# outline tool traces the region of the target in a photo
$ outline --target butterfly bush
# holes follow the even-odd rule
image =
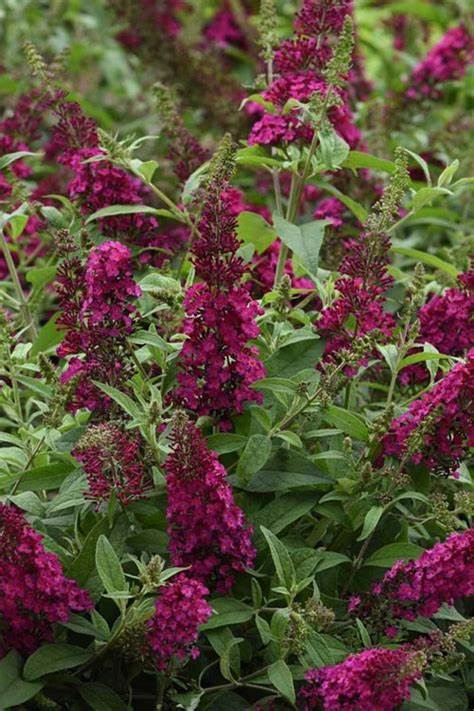
[[[274,58],[274,66],[277,76],[263,93],[263,97],[276,108],[275,114],[266,112],[254,123],[249,136],[249,145],[277,145],[281,143],[292,143],[300,139],[310,141],[313,131],[308,125],[303,124],[295,111],[284,111],[286,103],[291,99],[307,103],[315,92],[325,98],[330,90],[324,76],[324,69],[332,54],[331,40],[341,32],[345,16],[351,12],[352,5],[348,2],[331,2],[328,8],[313,0],[307,0],[294,22],[295,38],[283,41],[276,51]],[[329,119],[339,134],[353,149],[361,142],[361,135],[354,123],[347,96],[342,91],[338,90],[340,102],[329,110]],[[259,113],[258,108],[253,107],[252,112]]]
[[[256,553],[250,538],[252,530],[245,522],[243,511],[235,504],[232,489],[228,483],[226,470],[218,460],[216,454],[208,449],[200,433],[190,421],[177,425],[172,437],[173,448],[165,463],[168,497],[167,513],[169,546],[174,566],[191,566],[191,575],[222,592],[228,592],[232,586],[236,573],[251,567]]]
[[[102,423],[97,425],[90,427],[77,443],[72,453],[82,465],[87,476],[90,496],[99,501],[107,501],[113,493],[119,500],[125,504],[145,496],[150,483],[146,481],[146,472],[142,459],[140,437],[132,433],[127,433],[114,423]]]
[[[459,463],[466,453],[468,448],[474,445],[474,429],[472,417],[472,409],[474,401],[474,353],[471,349],[465,362],[458,363],[433,388],[411,403],[407,412],[394,420],[383,440],[384,454],[396,457],[401,460],[409,460],[416,464],[423,464],[431,470],[452,474],[456,474]]]
[[[223,428],[228,427],[228,416],[234,412],[242,412],[245,402],[261,402],[261,395],[251,388],[251,384],[264,376],[264,367],[259,359],[256,347],[248,344],[260,334],[256,319],[262,312],[257,302],[253,300],[241,280],[246,271],[245,263],[237,254],[239,243],[236,234],[237,223],[232,210],[232,194],[228,194],[229,182],[225,179],[211,186],[203,207],[198,227],[199,235],[192,245],[193,261],[197,276],[202,280],[188,289],[184,301],[186,316],[182,327],[187,337],[180,356],[180,369],[175,397],[189,409],[201,415],[214,415],[218,417]]]
[[[0,554],[2,574],[0,581],[0,618],[2,622],[0,633],[0,655],[14,648],[22,653],[30,654],[44,642],[54,640],[54,624],[67,622],[72,612],[83,612],[91,609],[93,605],[88,592],[79,588],[74,581],[64,576],[58,556],[44,549],[42,536],[29,526],[22,512],[14,506],[7,504],[0,504]]]
[[[426,56],[414,69],[409,79],[406,94],[407,99],[411,101],[426,99],[434,100],[441,98],[444,83],[463,77],[469,65],[474,63],[474,39],[466,25],[462,24],[449,30],[435,46],[430,50]]]
[[[211,607],[206,601],[206,597],[209,593],[208,589],[200,582],[181,573],[162,589],[156,600],[154,612],[147,625],[146,641],[153,652],[155,666],[163,672],[174,659],[181,663],[188,656],[195,659],[199,656],[199,649],[195,645],[198,635],[199,627],[207,621],[211,614]]]
[[[63,384],[79,378],[69,405],[72,412],[84,406],[90,410],[103,409],[109,403],[92,382],[95,379],[117,384],[123,377],[124,362],[123,353],[126,336],[132,332],[133,319],[139,315],[133,301],[142,293],[133,278],[131,254],[129,248],[119,242],[106,242],[91,251],[85,265],[76,257],[65,259],[58,271],[57,288],[62,312],[58,320],[58,325],[66,330],[66,334],[57,351],[60,357],[70,356],[67,367],[61,376]]]
[[[469,667],[474,625],[469,616],[474,586],[474,498],[472,490],[474,326],[470,164],[472,24],[467,3],[423,4],[427,12],[384,0],[108,0],[100,4],[78,0],[55,7],[53,37],[49,13],[28,12],[13,2],[3,18],[0,94],[0,708],[149,708],[356,711],[444,706],[449,711],[470,708]]]
[[[458,356],[464,355],[474,342],[474,269],[458,276],[457,286],[446,290],[442,295],[433,295],[419,311],[419,342],[428,344],[435,347],[439,352],[447,355]],[[420,364],[416,364],[403,369],[401,376],[402,382],[409,383],[414,380],[422,383],[428,377],[427,368]]]
[[[413,621],[419,616],[432,617],[443,604],[452,605],[458,598],[471,596],[474,592],[474,530],[470,529],[460,533],[455,533],[422,554],[420,558],[414,561],[405,562],[401,560],[396,562],[385,575],[381,582],[375,584],[369,597],[362,601],[357,596],[351,601],[350,610],[356,614],[370,617],[375,615],[383,621],[389,634],[394,628],[395,621],[404,619]]]
[[[325,711],[379,711],[383,708],[393,710],[397,709],[410,695],[410,686],[421,677],[421,656],[408,649],[399,648],[395,649],[373,648],[350,656],[343,662],[337,665],[310,670],[305,677],[306,681],[301,690],[299,700],[299,708],[305,711],[321,708]]]

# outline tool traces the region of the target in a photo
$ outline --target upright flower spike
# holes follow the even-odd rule
[[[474,61],[474,38],[466,25],[460,24],[459,26],[451,28],[433,48],[429,51],[427,55],[414,69],[408,80],[408,87],[406,91],[406,98],[411,101],[418,101],[424,99],[435,100],[441,97],[446,82],[462,78],[465,74],[467,69]]]
[[[153,88],[157,104],[158,113],[164,133],[169,140],[168,151],[168,157],[179,180],[183,182],[208,158],[208,153],[186,127],[181,116],[178,111],[169,89],[161,83],[156,83]]]
[[[294,23],[295,37],[282,42],[274,53],[273,59],[275,78],[263,93],[264,98],[274,105],[275,111],[271,113],[263,112],[259,107],[251,105],[252,112],[260,117],[253,126],[249,136],[249,144],[275,145],[297,141],[311,141],[313,129],[301,122],[298,112],[284,110],[290,98],[307,104],[315,93],[325,98],[330,91],[334,100],[328,102],[329,106],[328,117],[331,123],[344,140],[354,149],[359,143],[361,138],[358,129],[354,126],[347,93],[341,86],[343,75],[346,79],[350,69],[346,61],[340,62],[342,47],[352,49],[352,24],[350,43],[346,42],[345,20],[352,14],[352,3],[345,0],[333,0],[324,3],[313,0],[306,0]],[[338,46],[335,41],[342,33],[342,41]],[[336,69],[340,70],[336,77]]]
[[[103,208],[113,205],[132,205],[143,204],[151,196],[139,178],[134,177],[121,167],[111,163],[104,155],[104,160],[99,160],[104,151],[100,148],[99,134],[95,122],[84,115],[79,105],[72,102],[60,102],[56,108],[57,123],[46,151],[47,155],[56,156],[59,163],[73,171],[73,177],[69,182],[67,187],[68,197],[79,202],[83,215],[89,215]],[[101,231],[106,237],[144,248],[139,257],[140,261],[152,262],[154,266],[160,266],[183,246],[183,235],[177,231],[163,232],[155,216],[144,213],[127,214],[101,218],[99,222]]]
[[[441,353],[454,356],[463,356],[474,343],[474,267],[458,277],[458,284],[454,287],[446,290],[443,294],[432,296],[419,311],[419,333],[418,342],[432,345]],[[413,381],[420,382],[427,380],[429,373],[425,365],[421,364],[415,364],[403,369],[400,376],[401,382],[408,383]]]
[[[183,662],[188,656],[194,659],[199,656],[199,650],[195,644],[198,637],[199,627],[207,621],[212,611],[205,598],[209,594],[209,590],[200,582],[182,573],[174,577],[167,585],[160,589],[156,602],[154,616],[148,621],[146,638],[147,646],[151,647],[153,660],[158,670],[165,671],[173,661]]]
[[[188,289],[184,302],[186,314],[183,329],[187,337],[180,356],[180,368],[175,396],[184,406],[200,415],[212,415],[220,420],[221,427],[226,428],[230,426],[229,416],[242,412],[245,402],[261,402],[261,396],[250,387],[256,381],[264,376],[264,368],[258,357],[258,350],[247,343],[258,336],[259,330],[255,319],[261,312],[259,305],[250,296],[241,280],[247,268],[237,253],[240,244],[236,234],[237,223],[233,210],[233,198],[229,183],[233,167],[233,152],[230,139],[226,139],[212,162],[200,220],[198,225],[199,235],[192,245],[192,257],[197,277],[203,280]]]
[[[58,557],[44,549],[41,536],[30,527],[21,511],[12,505],[0,504],[0,657],[12,648],[26,655],[30,654],[44,642],[53,642],[54,624],[60,622],[66,622],[71,612],[82,612],[93,608],[88,592],[80,589],[75,582],[64,576]]]
[[[65,338],[56,351],[60,357],[72,356],[60,380],[65,383],[74,378],[78,378],[76,389],[69,406],[72,411],[85,407],[90,410],[104,410],[110,402],[91,381],[98,380],[115,386],[124,379],[125,354],[125,339],[132,329],[133,320],[139,313],[132,302],[142,293],[133,278],[131,252],[127,247],[117,242],[105,242],[91,251],[85,265],[77,258],[67,258],[58,268],[57,285],[61,314],[56,323],[66,330]]]
[[[80,438],[72,452],[73,456],[82,464],[88,479],[90,496],[98,501],[107,501],[113,492],[118,500],[126,504],[145,496],[151,484],[147,480],[143,454],[140,450],[142,442],[139,435],[132,432],[127,432],[115,423],[103,423],[88,428],[84,435]]]
[[[424,465],[432,471],[454,476],[460,462],[474,444],[474,425],[472,414],[474,403],[474,349],[468,353],[466,361],[459,363],[429,391],[410,403],[408,411],[393,421],[383,440],[383,453],[387,456],[393,456],[401,460]]]
[[[364,230],[359,238],[348,240],[345,245],[346,253],[339,269],[341,277],[334,283],[339,294],[332,304],[323,310],[316,325],[321,335],[326,337],[326,356],[330,357],[334,353],[348,345],[354,337],[364,335],[378,329],[385,338],[391,335],[394,324],[394,318],[383,310],[384,295],[394,282],[387,270],[389,259],[388,255],[391,244],[386,232],[394,216],[398,210],[408,182],[405,157],[399,153],[396,160],[397,170],[387,188],[364,225]]]
[[[251,528],[246,526],[242,510],[235,504],[225,468],[221,465],[215,453],[207,449],[204,439],[195,425],[184,418],[178,418],[172,436],[172,449],[165,463],[168,495],[167,513],[169,544],[173,565],[180,566],[191,566],[190,575],[221,592],[228,592],[232,586],[236,573],[252,566],[255,554],[251,541]]]
[[[382,581],[374,585],[371,592],[363,598],[353,598],[349,610],[357,615],[372,620],[376,627],[382,626],[388,634],[397,627],[397,621],[404,619],[414,621],[418,616],[432,617],[443,604],[452,605],[454,601],[474,594],[474,528],[460,533],[454,533],[443,542],[438,543],[423,553],[419,559],[407,562],[397,561],[385,575]]]
[[[306,674],[306,681],[300,692],[298,708],[302,711],[313,711],[317,709],[328,711],[394,711],[410,696],[410,686],[416,681],[421,678],[426,659],[423,653],[401,647],[396,649],[375,648],[351,655],[340,664],[311,670]]]

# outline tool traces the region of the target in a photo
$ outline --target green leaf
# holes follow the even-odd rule
[[[241,624],[252,618],[254,614],[253,608],[238,600],[230,598],[219,598],[212,600],[212,606],[214,613],[206,623],[201,626],[201,630],[205,631],[235,624]]]
[[[424,187],[418,190],[413,198],[411,205],[412,210],[416,211],[425,206],[426,205],[430,205],[433,201],[435,199],[441,195],[448,195],[453,194],[449,190],[445,188],[435,187]]]
[[[18,706],[29,700],[37,694],[43,686],[42,682],[33,682],[24,681],[21,677],[21,673],[23,662],[21,657],[16,651],[12,650],[0,660],[0,711]]]
[[[393,174],[396,169],[396,165],[394,162],[377,157],[368,153],[357,151],[351,151],[343,164],[343,167],[353,169],[368,168]]]
[[[372,648],[372,642],[369,634],[366,627],[360,619],[356,617],[356,624],[358,629],[359,635],[363,644],[367,648]]]
[[[99,683],[82,683],[78,685],[77,690],[84,701],[95,711],[127,711],[130,707],[109,687]]]
[[[273,227],[260,215],[256,213],[248,211],[242,211],[238,217],[237,235],[240,241],[246,244],[250,243],[254,245],[257,252],[261,254],[277,239],[277,235]]]
[[[364,562],[364,566],[390,567],[398,560],[409,560],[416,559],[423,553],[424,549],[417,545],[410,543],[399,542],[386,545],[376,551]]]
[[[368,441],[369,434],[368,429],[361,417],[338,406],[333,405],[329,405],[324,412],[324,419],[331,424],[340,429],[346,434],[356,439],[363,441]]]
[[[296,700],[292,674],[288,666],[283,659],[279,659],[268,667],[267,673],[270,680],[273,685],[291,704],[295,704],[295,700]]]
[[[3,155],[0,159],[0,170],[2,170],[10,165],[11,163],[29,156],[37,156],[42,155],[37,152],[23,151],[18,151]]]
[[[85,221],[86,225],[99,219],[120,215],[137,214],[152,214],[156,215],[160,212],[155,208],[150,206],[133,204],[127,205],[126,203],[121,205],[111,205],[100,209],[89,216]]]
[[[328,127],[318,132],[319,144],[316,154],[317,161],[329,169],[333,169],[338,167],[347,159],[350,149],[347,143],[332,127]]]
[[[279,533],[292,523],[302,517],[312,509],[318,499],[318,494],[309,493],[301,494],[285,494],[272,501],[251,517],[256,531],[262,525],[272,530],[275,535]]]
[[[431,254],[415,249],[404,247],[392,247],[391,250],[394,253],[407,256],[435,268],[444,271],[453,277],[457,278],[460,273],[453,265]]]
[[[397,347],[393,344],[386,345],[377,345],[377,348],[380,352],[384,358],[391,372],[394,373],[396,369],[397,365],[398,351]]]
[[[87,662],[93,656],[93,652],[85,650],[83,648],[64,643],[58,643],[44,645],[32,654],[27,660],[22,673],[27,680],[33,680],[48,674],[65,669],[74,668]]]
[[[159,165],[157,161],[153,160],[149,160],[141,163],[140,167],[138,168],[138,172],[143,176],[146,182],[150,183],[152,180],[154,174]]]
[[[431,187],[431,179],[428,165],[426,161],[419,155],[405,148],[405,152],[409,154],[418,164],[421,168],[424,174],[427,184]]]
[[[91,575],[95,569],[95,556],[97,541],[100,535],[108,531],[109,526],[107,518],[104,517],[98,520],[91,530],[88,533],[83,543],[80,551],[76,557],[69,566],[66,571],[68,577],[75,579],[79,586],[85,587]]]
[[[349,557],[341,553],[329,551],[322,552],[320,561],[317,563],[315,572],[319,573],[326,570],[333,568],[345,563],[351,562]]]
[[[45,353],[54,349],[60,344],[64,336],[64,332],[59,330],[56,325],[58,314],[54,314],[45,325],[44,325],[39,329],[37,337],[33,343],[30,354],[34,356],[40,353]]]
[[[130,415],[134,420],[138,421],[142,418],[142,413],[139,407],[132,399],[132,398],[116,388],[97,381],[93,381],[96,386],[104,392],[122,407],[122,409]]]
[[[36,492],[37,491],[58,489],[67,475],[76,468],[72,462],[59,462],[28,470],[26,472],[18,473],[14,476],[4,477],[0,477],[0,489],[6,486],[10,487],[15,481],[21,480],[16,489],[18,493],[26,491]]]
[[[384,507],[379,506],[375,506],[370,509],[366,515],[364,522],[362,531],[360,535],[357,539],[357,541],[362,541],[366,539],[375,529],[381,517],[384,512]]]
[[[325,220],[318,220],[298,226],[291,223],[276,213],[273,216],[273,221],[277,234],[286,245],[294,252],[310,275],[316,276],[318,268],[319,254],[322,244],[324,235],[324,230],[329,221]]]
[[[449,359],[450,356],[440,353],[436,353],[425,351],[426,352],[415,353],[406,357],[400,362],[399,366],[399,370],[410,365],[415,364],[421,362],[444,359]]]
[[[26,274],[26,278],[28,282],[35,286],[39,288],[53,281],[56,275],[57,267],[55,266],[49,266],[45,267],[35,267],[28,270]]]
[[[118,557],[108,539],[102,534],[97,541],[95,562],[99,576],[104,586],[108,593],[128,591],[128,588],[122,568]]]
[[[275,376],[289,378],[308,368],[314,368],[317,364],[324,350],[324,341],[313,336],[306,339],[283,346],[275,353],[271,355],[265,363],[268,376]]]
[[[183,202],[186,203],[192,198],[194,193],[199,187],[204,177],[208,170],[209,166],[209,161],[207,161],[200,166],[189,176],[184,185],[181,197]]]
[[[207,443],[209,448],[221,454],[224,454],[239,451],[245,446],[247,439],[242,435],[230,433],[219,433],[211,435],[207,438]]]
[[[251,479],[252,475],[259,471],[266,463],[271,452],[271,439],[264,435],[256,434],[251,436],[248,440],[244,450],[241,455],[237,467],[237,475],[240,481],[245,483]]]
[[[286,548],[280,540],[268,529],[263,526],[259,526],[267,542],[273,561],[274,565],[280,584],[286,587],[289,592],[295,584],[296,580],[296,575],[293,563]]]

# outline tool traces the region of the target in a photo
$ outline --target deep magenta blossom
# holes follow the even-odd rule
[[[71,612],[87,611],[93,607],[87,591],[80,589],[74,581],[65,577],[58,558],[54,553],[48,552],[44,549],[41,536],[30,527],[21,511],[12,505],[0,504],[0,657],[12,648],[26,655],[30,654],[44,642],[52,642],[55,623],[67,621]]]
[[[236,573],[252,566],[255,554],[251,541],[251,528],[246,525],[243,512],[234,502],[232,489],[227,480],[226,470],[219,462],[216,454],[208,449],[200,432],[191,421],[177,426],[172,437],[172,450],[165,463],[168,495],[167,517],[168,523],[169,547],[173,564],[177,566],[191,566],[190,575],[215,588],[220,592],[228,592],[232,586]]]
[[[236,221],[234,209],[235,197],[227,185],[206,201],[198,227],[200,235],[193,244],[192,251],[197,276],[203,281],[188,288],[184,302],[186,315],[182,329],[187,336],[180,357],[180,369],[175,397],[186,407],[200,415],[213,415],[220,418],[222,427],[229,427],[229,416],[233,413],[242,411],[246,402],[261,402],[261,395],[250,387],[257,380],[264,376],[264,367],[258,357],[258,349],[247,343],[258,336],[259,329],[255,319],[261,312],[259,305],[250,296],[248,290],[241,281],[247,267],[237,253],[240,244],[236,235]]]
[[[419,312],[420,332],[418,342],[432,345],[441,353],[454,356],[463,356],[474,343],[474,268],[469,271],[459,276],[458,281],[458,286],[448,289],[444,294],[432,296]],[[400,379],[402,383],[414,382],[422,382],[427,379],[429,374],[425,364],[415,364],[404,369],[401,373]]]
[[[385,292],[389,289],[393,282],[387,270],[390,240],[384,235],[365,232],[357,239],[351,239],[345,243],[346,253],[339,269],[341,276],[335,283],[338,295],[331,305],[322,310],[317,325],[318,330],[326,339],[326,356],[330,356],[339,350],[348,346],[354,338],[366,335],[377,328],[386,338],[390,337],[394,324],[394,318],[383,310]]]
[[[207,621],[212,611],[205,598],[209,593],[208,589],[200,582],[182,573],[171,579],[169,583],[160,589],[160,593],[156,601],[154,615],[149,621],[147,627],[147,642],[153,653],[156,666],[160,671],[165,671],[173,660],[183,661],[188,656],[194,659],[199,656],[199,650],[195,644],[199,633],[199,627]]]
[[[396,621],[403,619],[414,621],[418,616],[432,617],[443,604],[452,605],[456,600],[474,594],[474,528],[458,533],[453,533],[443,542],[438,543],[423,553],[419,559],[407,562],[397,561],[385,575],[381,582],[375,584],[369,594],[363,598],[352,598],[349,611],[366,618],[376,617],[386,628],[389,633],[392,627],[396,628]]]
[[[422,427],[428,417],[431,421],[428,431],[424,433],[422,446],[411,455],[411,461],[416,464],[423,464],[431,470],[448,474],[455,474],[459,463],[467,453],[468,448],[474,446],[474,422],[472,416],[474,404],[474,350],[470,350],[465,362],[459,363],[429,391],[410,403],[408,411],[393,421],[388,432],[383,439],[383,454],[402,459],[406,456],[410,437],[416,429]]]
[[[407,99],[414,101],[425,99],[435,100],[442,96],[443,86],[446,82],[462,78],[465,74],[467,69],[474,61],[474,40],[468,29],[463,23],[458,26],[451,28],[414,69],[409,79],[406,94]]]
[[[59,163],[70,169],[74,175],[67,185],[68,197],[79,202],[83,215],[89,215],[103,208],[115,205],[135,205],[147,203],[151,195],[140,179],[131,175],[125,170],[107,160],[100,147],[96,123],[84,115],[79,105],[72,102],[62,102],[56,109],[57,123],[53,130],[52,138],[47,148],[47,153],[56,156]],[[188,235],[181,231],[161,230],[155,216],[145,213],[135,213],[101,218],[98,223],[102,233],[110,239],[119,240],[128,244],[144,248],[139,257],[140,261],[152,262],[154,266],[160,266],[181,248]]]
[[[66,330],[66,335],[57,350],[59,357],[71,357],[61,379],[64,384],[74,378],[78,380],[69,404],[72,412],[82,407],[92,410],[102,410],[108,407],[110,400],[96,388],[92,381],[96,380],[117,386],[123,379],[123,355],[124,341],[132,329],[133,319],[139,315],[133,301],[142,293],[133,278],[131,251],[119,242],[106,242],[92,249],[85,265],[77,258],[67,259],[58,267],[57,288],[61,312],[56,324]]]
[[[72,452],[73,456],[81,463],[87,476],[90,497],[99,501],[107,501],[113,492],[117,499],[125,504],[144,497],[151,486],[147,480],[140,435],[131,431],[127,432],[117,424],[111,423],[102,423],[95,426],[91,426],[79,440]]]
[[[341,33],[345,17],[353,11],[352,3],[345,0],[333,0],[323,3],[312,0],[306,0],[294,23],[295,36],[282,42],[275,51],[274,66],[277,75],[268,88],[263,93],[263,97],[274,105],[274,112],[264,111],[253,104],[248,109],[256,116],[261,115],[251,129],[248,141],[250,145],[277,145],[301,140],[305,142],[310,142],[314,131],[309,125],[302,123],[299,110],[285,111],[285,106],[289,99],[294,99],[304,103],[308,102],[315,92],[325,97],[329,89],[323,75],[324,68],[331,57],[336,39]],[[336,131],[353,149],[361,143],[361,135],[354,123],[347,92],[337,89],[341,104],[330,108],[328,116]],[[358,57],[350,76],[350,84],[362,86],[364,82],[355,73],[360,74],[361,68],[360,56]]]
[[[410,695],[410,686],[421,677],[420,663],[415,652],[401,647],[397,649],[372,648],[350,656],[340,664],[311,670],[305,676],[306,681],[299,694],[298,707],[302,711],[365,711],[395,711]]]

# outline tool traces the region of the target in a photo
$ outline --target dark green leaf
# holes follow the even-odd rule
[[[268,676],[271,682],[275,687],[291,704],[295,704],[295,691],[291,671],[283,659],[280,659],[270,665],[267,671]]]
[[[22,679],[21,673],[23,662],[20,656],[16,651],[12,650],[0,660],[0,711],[21,705],[36,695],[43,685],[43,682],[30,682]]]
[[[108,539],[102,534],[97,541],[96,552],[96,565],[98,574],[108,593],[122,591],[126,591],[128,588],[122,568],[118,557]]]
[[[76,667],[85,663],[93,656],[93,653],[77,646],[56,642],[58,643],[44,645],[32,654],[26,661],[23,672],[24,677],[28,680],[33,680],[57,671]]]

